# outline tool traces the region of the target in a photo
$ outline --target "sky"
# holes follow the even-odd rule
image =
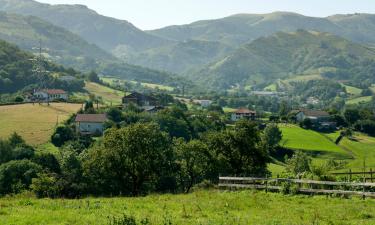
[[[220,18],[234,14],[241,13],[268,13],[276,11],[285,11],[294,12],[309,16],[323,17],[335,14],[362,13],[375,13],[375,0],[36,0],[38,1],[53,4],[83,4],[103,15],[126,20],[132,23],[136,26],[144,30],[156,29],[170,25],[178,25],[185,24],[200,20]]]

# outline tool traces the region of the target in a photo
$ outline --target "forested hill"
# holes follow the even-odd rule
[[[89,43],[77,35],[65,29],[58,27],[36,17],[30,16],[24,16],[0,12],[0,39],[13,43],[25,50],[30,51],[35,47],[39,47],[40,40],[42,41],[43,53],[46,58],[69,67],[73,67],[84,70],[91,70],[97,61],[107,61],[114,60],[115,57],[94,45]]]
[[[31,90],[34,88],[41,87],[41,84],[50,88],[62,88],[66,90],[80,90],[84,85],[82,80],[78,79],[77,80],[68,82],[59,80],[58,77],[66,75],[80,77],[79,73],[71,69],[67,69],[52,63],[46,62],[43,63],[46,71],[50,71],[50,74],[45,74],[41,77],[32,72],[34,68],[31,59],[35,57],[31,54],[23,51],[17,47],[4,41],[0,40],[0,93],[12,93],[27,88]]]
[[[260,38],[248,44],[244,45],[232,54],[193,73],[194,79],[211,87],[220,88],[229,88],[236,85],[241,84],[253,85],[257,83],[273,81],[277,79],[306,74],[320,74],[329,78],[333,78],[343,80],[351,80],[375,82],[375,50],[346,40],[337,36],[327,33],[322,33],[299,30],[296,32],[290,33],[280,32],[272,36]]]
[[[299,29],[312,30],[332,33],[353,41],[361,43],[375,43],[375,15],[371,14],[359,14],[339,15],[323,18],[305,16],[296,13],[284,12],[275,12],[267,14],[239,14],[220,19],[199,21],[186,25],[171,26],[155,30],[149,31],[149,33],[173,40],[181,41],[190,39],[199,40],[219,41],[223,43],[234,45],[240,45],[264,36],[268,36],[280,31],[289,32]]]
[[[89,42],[97,45],[103,49],[109,52],[117,48],[130,52],[142,50],[168,43],[170,42],[164,39],[142,31],[126,21],[103,16],[90,9],[85,6],[79,5],[52,5],[40,3],[32,0],[0,0],[0,10],[25,15],[31,15],[36,16],[79,35]]]

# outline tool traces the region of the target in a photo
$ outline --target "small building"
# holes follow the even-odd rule
[[[50,101],[61,100],[68,100],[68,93],[63,90],[59,89],[42,89],[44,90],[34,91],[33,96],[34,100],[45,101],[52,102]]]
[[[73,76],[67,75],[66,76],[62,76],[58,78],[59,80],[67,82],[72,82],[77,80],[77,78]]]
[[[327,122],[330,120],[330,116],[328,112],[319,110],[299,109],[301,110],[294,111],[296,118],[297,121],[300,122],[304,121],[305,119],[309,119],[314,123],[320,123]]]
[[[77,114],[76,119],[75,117],[76,128],[76,132],[79,133],[83,135],[91,135],[100,136],[103,134],[104,130],[104,124],[107,119],[106,115],[104,114]]]
[[[314,97],[309,97],[306,101],[307,104],[312,105],[318,105],[320,102],[320,100]]]
[[[145,107],[140,107],[145,111],[143,112],[152,113],[156,113],[164,109],[164,107],[162,106],[143,106]]]
[[[202,107],[205,108],[209,108],[207,107],[211,106],[212,102],[211,100],[194,100],[194,103],[198,104]]]
[[[243,119],[245,119],[252,120],[252,121],[256,120],[256,112],[245,108],[240,108],[232,113],[231,118],[232,121],[237,121]]]
[[[140,107],[151,106],[156,106],[157,104],[157,99],[151,96],[148,96],[140,93],[134,92],[124,97],[123,96],[122,102],[124,106],[126,106],[132,103]]]

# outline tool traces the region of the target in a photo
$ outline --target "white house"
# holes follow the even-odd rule
[[[34,91],[33,96],[35,99],[45,101],[63,100],[68,100],[68,93],[63,90],[59,89],[43,89],[45,90]]]
[[[107,119],[106,115],[104,114],[78,114],[75,119],[77,133],[79,133],[85,135],[102,135],[104,131],[104,123]]]
[[[242,119],[255,120],[256,118],[256,112],[245,108],[241,108],[233,112],[231,116],[231,120],[233,121],[237,121]]]

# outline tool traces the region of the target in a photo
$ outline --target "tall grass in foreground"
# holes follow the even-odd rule
[[[185,195],[174,195],[170,194],[133,198],[90,198],[74,200],[58,199],[36,199],[32,197],[8,197],[0,199],[0,224],[34,225],[47,224],[101,225],[106,224],[116,225],[131,224],[149,224],[153,225],[168,224],[188,225],[193,224],[220,224],[225,225],[266,224],[354,224],[375,224],[375,200],[370,199],[362,200],[358,198],[345,199],[322,196],[313,197],[300,195],[292,196],[273,193],[246,191],[239,191],[235,192],[212,190],[210,191],[199,191]]]

